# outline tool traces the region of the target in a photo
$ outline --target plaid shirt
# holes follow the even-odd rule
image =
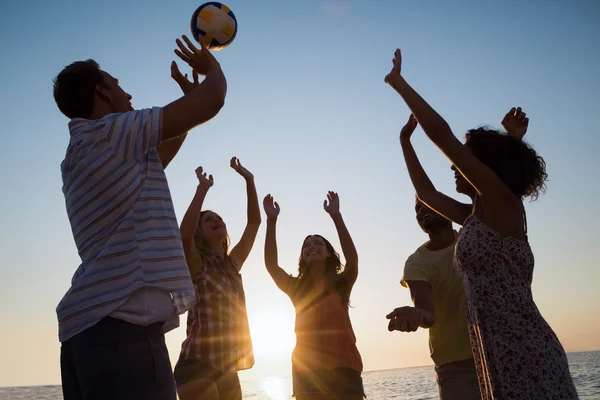
[[[227,255],[224,260],[214,253],[201,255],[202,265],[202,272],[193,279],[197,300],[197,305],[188,312],[186,338],[182,345],[179,361],[189,359],[197,359],[225,373],[229,373],[250,368],[255,364],[247,314],[242,278],[233,260]]]

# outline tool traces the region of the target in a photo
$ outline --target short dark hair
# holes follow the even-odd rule
[[[62,113],[69,118],[89,118],[92,112],[95,86],[104,84],[104,77],[97,62],[91,59],[84,61],[76,61],[64,68],[53,81],[53,93],[56,104]]]
[[[510,190],[521,199],[528,197],[535,201],[545,190],[547,177],[545,161],[530,145],[517,138],[496,130],[481,127],[476,129],[469,130],[466,136],[466,145],[478,159],[491,168]]]

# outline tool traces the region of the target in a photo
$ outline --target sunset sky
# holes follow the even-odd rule
[[[278,224],[280,266],[296,275],[302,239],[309,233],[322,233],[341,251],[334,227],[321,205],[328,189],[339,192],[343,216],[358,248],[360,273],[352,297],[351,317],[366,370],[430,364],[426,329],[410,334],[388,333],[385,315],[397,306],[410,304],[409,292],[399,284],[404,261],[426,238],[414,219],[414,193],[403,162],[397,134],[410,113],[399,96],[383,82],[396,47],[403,49],[403,76],[447,121],[460,138],[467,129],[486,124],[498,127],[503,116],[512,106],[522,106],[531,120],[527,139],[548,162],[548,191],[536,202],[527,204],[529,236],[536,259],[533,289],[536,303],[569,352],[600,349],[600,321],[598,317],[600,268],[595,250],[600,217],[597,208],[600,191],[599,125],[600,3],[594,0],[510,1],[344,1],[340,0],[264,1],[228,0],[239,22],[238,36],[229,48],[215,53],[228,79],[228,95],[225,107],[215,119],[192,131],[167,173],[177,216],[181,220],[196,188],[195,168],[201,164],[216,180],[205,204],[225,218],[233,242],[239,239],[245,224],[246,204],[244,182],[228,165],[234,155],[255,175],[259,197],[272,193],[282,208]],[[59,112],[52,97],[52,79],[67,63],[92,58],[119,80],[137,108],[165,105],[181,95],[169,73],[177,36],[189,33],[189,19],[200,1],[105,1],[101,2],[9,0],[0,16],[2,94],[0,100],[4,167],[0,171],[3,192],[0,211],[0,386],[60,384],[58,328],[55,310],[80,262],[65,211],[60,171],[69,137],[66,118]],[[290,300],[275,287],[263,264],[264,223],[243,272],[257,363],[253,370],[241,373],[241,379],[290,374],[294,313]],[[437,188],[457,198],[449,163],[419,129],[414,134],[415,148]],[[166,335],[171,358],[175,363],[185,334],[185,319],[182,315],[180,328]]]

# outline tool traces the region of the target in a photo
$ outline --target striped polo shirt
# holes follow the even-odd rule
[[[157,150],[162,134],[162,108],[155,108],[108,115],[99,120],[74,119],[69,122],[70,139],[65,158],[61,165],[63,189],[68,217],[81,262],[72,279],[70,288],[57,306],[59,326],[59,340],[63,342],[92,326],[122,306],[136,290],[143,288],[160,288],[170,293],[177,313],[182,314],[196,303],[194,289],[185,260],[179,229],[166,177]]]

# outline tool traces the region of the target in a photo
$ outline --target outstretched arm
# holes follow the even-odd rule
[[[335,225],[345,259],[345,267],[342,276],[351,286],[355,283],[358,273],[358,256],[357,251],[349,232],[341,215],[339,198],[338,194],[330,190],[324,203],[324,209],[331,217]]]
[[[279,205],[274,200],[270,194],[264,197],[263,204],[267,217],[267,223],[265,245],[264,253],[265,265],[270,275],[281,291],[290,294],[291,287],[293,280],[278,264],[278,254],[276,238],[276,226],[277,220],[280,210]]]
[[[206,122],[215,117],[224,105],[227,89],[227,82],[219,63],[205,46],[204,41],[200,38],[201,47],[199,50],[184,34],[183,38],[185,45],[180,39],[175,40],[180,50],[175,50],[176,55],[189,65],[197,74],[205,76],[204,80],[179,99],[165,106],[163,110],[163,123],[162,140],[169,140],[185,134],[192,129]]]
[[[196,168],[196,174],[199,181],[194,197],[183,218],[180,228],[181,236],[187,263],[190,273],[193,277],[201,272],[201,265],[200,258],[195,247],[194,236],[200,220],[201,211],[204,200],[208,191],[214,182],[212,175],[207,176],[202,167]]]
[[[462,225],[467,217],[471,214],[472,209],[472,205],[459,202],[452,198],[438,191],[433,184],[424,170],[412,145],[410,139],[418,123],[412,113],[408,121],[401,131],[400,138],[400,142],[408,172],[412,183],[419,199],[429,207],[454,222],[458,224]]]
[[[187,133],[162,142],[157,149],[163,168],[166,168],[176,155],[181,147],[187,136]],[[175,80],[182,90],[185,96],[199,85],[199,75],[194,69],[192,73],[193,77],[193,82],[189,82],[187,73],[183,76],[174,60],[171,64],[171,77]]]
[[[406,306],[397,308],[385,317],[390,320],[387,330],[391,331],[396,330],[406,332],[414,332],[420,327],[426,329],[432,327],[435,323],[435,316],[430,287],[427,281],[405,281],[409,288],[414,307]]]
[[[248,171],[239,161],[236,157],[233,157],[230,163],[231,167],[245,179],[247,195],[247,224],[240,240],[230,253],[230,257],[234,259],[240,271],[251,250],[255,241],[259,227],[261,223],[261,216],[253,174]]]
[[[414,307],[408,306],[398,307],[385,317],[390,320],[388,324],[388,330],[390,331],[412,332],[416,331],[419,327],[427,329],[433,326],[435,322],[435,317],[431,300],[430,291],[428,286],[424,290],[428,293],[413,295],[413,290],[411,285],[411,295],[413,298]],[[418,303],[416,296],[425,297],[422,299],[430,304],[426,307],[421,301],[421,305],[417,305]],[[419,282],[420,286],[422,284],[428,285],[424,282]],[[428,295],[428,299],[424,298]]]
[[[479,160],[455,137],[446,121],[406,82],[400,74],[401,62],[401,55],[400,50],[396,50],[392,71],[386,76],[386,80],[402,97],[427,135],[448,158],[459,171],[495,211],[495,215],[502,215],[505,220],[507,215],[518,216],[521,212],[520,204],[509,189],[489,167]]]
[[[428,268],[418,261],[413,255],[408,258],[405,264],[401,285],[409,288],[414,307],[406,306],[397,308],[385,317],[389,318],[388,330],[392,331],[396,330],[406,332],[411,332],[416,331],[419,327],[424,328],[429,328],[435,324],[435,316],[433,303],[430,286],[430,268]]]
[[[514,137],[520,140],[524,137],[528,129],[529,119],[523,111],[521,107],[512,107],[509,111],[504,117],[502,121],[502,125],[510,136]]]

